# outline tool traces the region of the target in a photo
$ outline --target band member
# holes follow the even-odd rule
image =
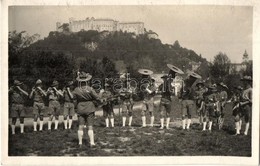
[[[215,114],[217,107],[217,89],[215,84],[211,86],[210,86],[208,91],[204,94],[205,98],[205,113],[203,115],[203,131],[206,131],[207,122],[209,123],[208,126],[209,126],[208,130],[211,131],[212,129],[213,120],[215,116]]]
[[[245,77],[240,80],[242,81],[244,85],[244,89],[242,93],[242,99],[239,104],[242,109],[242,113],[243,113],[246,125],[245,128],[244,135],[248,135],[248,132],[250,123],[252,107],[252,77],[250,76],[243,76]]]
[[[224,116],[224,112],[225,106],[227,102],[228,96],[227,92],[228,88],[227,85],[226,85],[222,82],[217,85],[219,85],[218,87],[219,91],[218,89],[219,93],[218,94],[218,99],[220,107],[220,115],[217,115],[222,117]]]
[[[159,129],[164,129],[164,109],[166,113],[166,129],[169,129],[170,117],[171,107],[172,103],[171,105],[172,94],[173,96],[175,93],[174,88],[172,85],[173,79],[175,79],[175,77],[176,73],[180,74],[184,74],[185,73],[178,68],[170,64],[167,64],[167,65],[170,69],[169,74],[167,75],[162,76],[163,82],[159,87],[159,91],[161,94],[162,95],[160,103],[160,116],[161,128]]]
[[[125,127],[126,119],[127,119],[126,117],[128,114],[129,118],[129,126],[130,128],[132,124],[133,110],[133,104],[134,106],[133,97],[133,92],[131,88],[127,88],[125,89],[121,92],[120,93],[120,100],[122,100],[122,127]]]
[[[11,124],[12,132],[13,136],[15,133],[15,125],[18,117],[20,120],[20,132],[23,133],[24,133],[24,124],[25,110],[24,105],[26,98],[27,97],[29,96],[27,92],[20,87],[23,83],[17,80],[14,80],[14,85],[9,89],[9,93],[11,101],[11,109],[12,126]]]
[[[113,96],[111,86],[107,83],[106,82],[104,92],[102,94],[103,104],[102,109],[103,107],[103,115],[105,119],[106,127],[109,127],[109,120],[110,118],[111,126],[112,127],[114,127],[114,112],[113,107],[114,103],[113,102]]]
[[[199,118],[200,125],[201,124],[203,124],[203,116],[205,113],[205,105],[204,94],[207,90],[204,86],[204,82],[200,81],[202,82],[198,82],[196,85],[198,89],[197,90],[195,93],[196,93],[196,103],[197,111]]]
[[[33,99],[34,102],[33,105],[34,123],[33,121],[34,131],[37,131],[37,123],[38,117],[40,120],[40,126],[39,131],[42,131],[43,127],[43,112],[45,108],[44,99],[47,95],[47,94],[42,88],[42,82],[39,78],[36,82],[35,86],[33,87],[31,92],[29,96],[30,99]]]
[[[242,96],[243,88],[244,87],[239,86],[235,87],[235,91],[232,97],[233,107],[233,114],[235,122],[235,124],[236,134],[234,135],[239,135],[241,130],[242,124],[242,120],[243,114],[242,110],[240,106],[240,101],[242,100]]]
[[[139,69],[138,71],[141,75],[142,73],[142,82],[140,83],[144,83],[141,86],[141,92],[143,93],[144,101],[143,99],[142,114],[142,127],[146,127],[146,110],[148,110],[150,114],[151,117],[150,126],[153,127],[154,121],[154,98],[155,92],[156,90],[151,78],[151,74],[153,74],[154,73],[150,70],[146,69]]]
[[[84,133],[83,130],[85,125],[87,125],[88,129],[88,134],[90,143],[90,147],[91,147],[95,146],[94,139],[94,135],[93,128],[95,113],[96,108],[93,102],[93,101],[97,100],[101,100],[99,96],[92,87],[89,86],[88,82],[92,77],[89,73],[81,72],[79,72],[76,80],[78,81],[78,87],[75,88],[73,92],[73,96],[77,101],[78,117],[78,121],[79,125],[78,132],[79,145],[81,148],[82,144],[82,141]]]
[[[63,95],[65,103],[64,104],[64,113],[63,111],[64,119],[64,128],[67,129],[71,129],[73,120],[73,116],[75,115],[74,105],[72,92],[73,86],[73,81],[69,81],[66,85],[64,89],[63,90]],[[69,125],[68,127],[68,123],[69,121]],[[69,115],[69,120],[68,118]]]
[[[60,104],[59,100],[62,96],[63,98],[63,94],[61,90],[58,90],[59,83],[55,79],[52,84],[51,87],[49,87],[47,91],[47,95],[49,100],[49,109],[50,109],[49,113],[48,130],[51,130],[51,126],[53,117],[55,117],[55,130],[59,129],[58,128],[59,119],[60,109]]]
[[[192,87],[194,83],[197,79],[201,79],[201,76],[193,72],[192,72],[188,75],[188,79],[185,80],[182,89],[181,93],[182,105],[182,125],[183,129],[185,129],[189,130],[191,122],[191,113],[194,103],[194,99],[195,93],[194,95],[194,90]]]

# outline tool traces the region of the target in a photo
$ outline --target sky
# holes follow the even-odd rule
[[[81,20],[87,17],[102,18],[110,18],[121,22],[130,21],[139,21],[144,22],[145,29],[155,31],[163,43],[173,44],[177,39],[181,46],[193,50],[198,54],[200,54],[209,61],[213,61],[215,55],[216,55],[220,52],[225,52],[233,63],[241,63],[243,54],[246,49],[250,59],[252,59],[252,46],[253,8],[245,6],[205,6],[193,5],[187,6],[167,5],[169,6],[158,5],[128,6],[130,5],[118,6],[99,6],[95,6],[11,6],[9,8],[9,31],[21,31],[25,30],[30,35],[37,33],[40,34],[41,38],[47,37],[50,31],[56,30],[56,22],[67,23],[69,22],[69,18],[72,17],[76,20]]]

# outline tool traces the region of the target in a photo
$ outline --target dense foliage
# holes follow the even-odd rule
[[[191,69],[190,61],[204,63],[202,64],[207,64],[207,60],[199,56],[192,50],[181,47],[177,40],[173,45],[164,44],[158,39],[151,39],[145,34],[137,36],[133,34],[120,31],[111,33],[107,32],[87,31],[82,30],[82,31],[75,33],[71,33],[65,30],[61,32],[53,31],[49,33],[49,36],[36,42],[32,41],[28,41],[29,45],[22,47],[20,52],[9,51],[9,69],[10,81],[17,78],[30,84],[39,78],[48,84],[54,79],[61,81],[63,81],[75,78],[75,75],[78,70],[84,70],[91,73],[95,77],[103,78],[113,76],[118,72],[127,71],[134,75],[136,74],[136,70],[140,68],[147,68],[152,70],[157,73],[168,72],[167,63],[170,63],[184,70]],[[16,32],[10,32],[9,37],[9,41],[13,41],[14,37],[20,40],[22,39],[22,35]],[[17,47],[17,43],[13,42],[9,42],[9,50],[12,50]],[[203,69],[207,69],[207,65],[204,65]],[[122,62],[120,66],[118,62]]]

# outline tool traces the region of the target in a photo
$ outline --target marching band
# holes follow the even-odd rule
[[[16,119],[20,117],[20,127],[21,133],[24,133],[24,128],[25,108],[24,104],[27,98],[33,101],[33,113],[34,117],[33,128],[35,133],[37,130],[37,121],[39,117],[40,122],[39,131],[43,130],[43,114],[45,107],[45,99],[48,99],[49,104],[48,121],[48,129],[50,132],[53,116],[55,119],[55,130],[58,129],[60,110],[61,107],[60,100],[64,100],[63,112],[64,120],[64,129],[71,129],[72,125],[72,118],[75,114],[75,106],[77,107],[78,123],[78,135],[79,145],[82,146],[83,133],[85,124],[88,128],[88,134],[91,146],[95,146],[93,126],[96,108],[98,106],[94,104],[98,101],[100,107],[102,107],[105,120],[106,127],[109,127],[109,121],[114,128],[114,105],[119,104],[122,108],[122,127],[126,126],[127,115],[129,117],[128,126],[132,127],[134,101],[133,96],[135,90],[128,83],[126,88],[122,88],[116,95],[111,84],[106,83],[104,90],[98,93],[88,84],[92,77],[89,73],[79,72],[77,78],[78,86],[73,90],[74,84],[72,80],[67,82],[62,90],[59,89],[59,82],[54,80],[49,88],[45,91],[42,87],[42,82],[39,78],[29,94],[20,86],[24,84],[16,79],[14,85],[9,89],[9,93],[11,101],[10,114],[12,121],[11,127],[13,135],[15,132]],[[160,129],[169,129],[170,121],[170,113],[173,107],[172,102],[173,95],[177,97],[181,103],[182,130],[190,130],[192,115],[192,111],[195,105],[197,110],[196,112],[199,118],[199,122],[203,125],[201,130],[205,132],[208,122],[208,130],[211,131],[214,118],[216,118],[220,130],[224,122],[225,108],[228,98],[227,92],[228,88],[223,82],[208,86],[197,73],[189,72],[186,79],[182,83],[182,89],[177,93],[173,83],[175,79],[176,75],[182,75],[186,74],[182,70],[171,64],[166,64],[169,69],[169,73],[161,77],[163,81],[161,85],[157,88],[154,78],[152,77],[153,71],[146,69],[139,69],[138,71],[141,76],[142,80],[140,88],[140,93],[142,97],[141,117],[142,123],[141,127],[146,127],[146,114],[149,113],[150,117],[150,127],[153,127],[155,119],[154,114],[154,99],[156,94],[161,96],[159,107],[160,115]],[[244,88],[240,87],[235,87],[236,91],[232,98],[233,104],[233,112],[236,134],[238,136],[241,132],[242,118],[244,118],[246,123],[244,135],[248,135],[249,125],[251,115],[252,103],[252,77],[246,76],[240,80],[244,83]],[[163,124],[166,117],[166,125]],[[128,80],[123,80],[124,83]]]

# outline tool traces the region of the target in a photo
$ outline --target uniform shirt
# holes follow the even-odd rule
[[[155,96],[156,87],[153,85],[148,85],[148,88],[147,89],[152,92],[150,94],[146,89],[143,93],[144,97],[144,100],[148,100]]]
[[[218,95],[218,101],[226,101],[228,97],[227,92],[225,91],[221,91]]]
[[[195,92],[196,99],[198,99],[203,100],[204,98],[204,94],[206,91],[206,89],[200,89],[196,91]]]
[[[185,86],[182,88],[181,94],[181,98],[184,100],[193,100],[195,95],[195,92],[194,91],[191,87]]]
[[[50,100],[58,100],[60,96],[55,90],[51,88],[49,92],[48,91],[49,99]],[[59,89],[58,91],[61,93],[62,93]]]
[[[72,91],[73,97],[74,95],[77,100],[79,102],[92,101],[100,98],[93,88],[89,87],[90,86],[86,86],[84,87],[78,88],[80,87],[75,88],[73,92]]]
[[[65,102],[73,102],[73,99],[70,98],[67,88],[64,88],[64,92],[63,95],[64,93],[64,98]],[[72,92],[71,93],[72,95]]]
[[[170,81],[168,79],[166,82],[162,83],[159,87],[159,91],[161,92],[162,98],[167,99],[171,101],[171,97],[174,93],[173,86],[172,86]]]
[[[245,101],[250,101],[251,104],[252,100],[252,88],[251,87],[247,89],[245,89],[242,93],[242,100]]]
[[[214,103],[218,102],[217,101],[217,94],[215,93],[209,93],[205,95],[205,101],[207,106],[214,106]]]
[[[34,95],[33,100],[36,102],[44,103],[44,95],[40,92],[41,91],[36,89],[34,92]]]
[[[9,92],[11,96],[10,95],[11,99],[11,102],[15,104],[24,104],[25,102],[25,95],[21,92],[19,91],[21,90],[11,88]]]

